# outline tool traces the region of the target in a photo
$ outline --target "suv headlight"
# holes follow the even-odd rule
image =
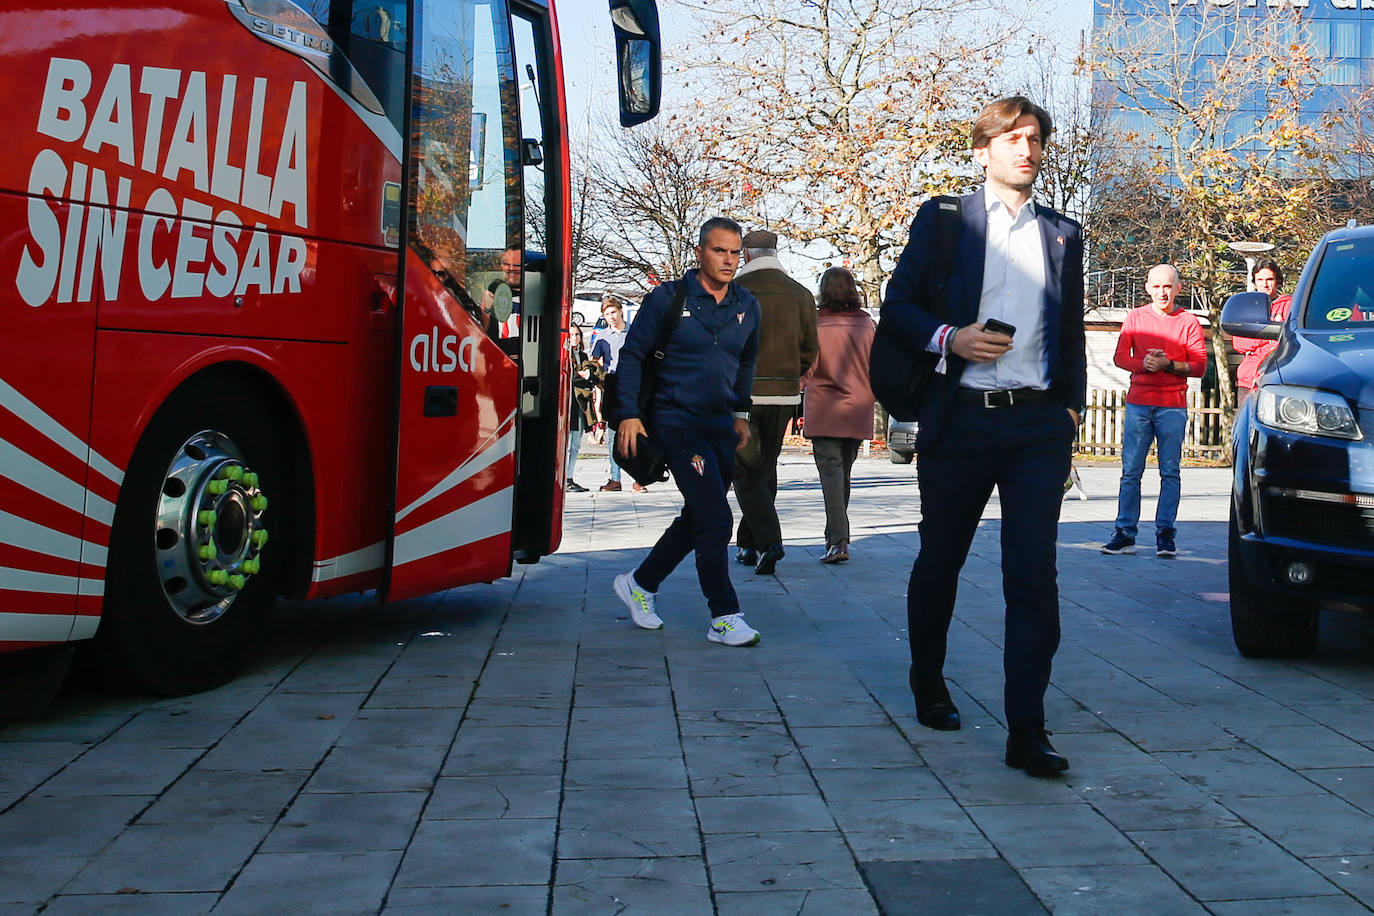
[[[1355,415],[1344,398],[1332,392],[1315,389],[1281,385],[1268,385],[1258,389],[1257,415],[1260,422],[1272,427],[1313,436],[1324,436],[1355,440],[1362,439],[1362,433],[1356,421]]]

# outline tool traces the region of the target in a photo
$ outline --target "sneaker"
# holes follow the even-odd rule
[[[1106,544],[1101,547],[1101,552],[1107,554],[1135,553],[1136,543],[1134,538],[1126,535],[1121,529],[1116,529],[1112,539]]]
[[[601,491],[614,492],[621,491],[622,487],[621,482],[613,480],[609,480],[599,488]]]
[[[633,485],[633,492],[639,493],[648,491],[648,487],[635,482]]]
[[[1170,530],[1157,533],[1156,544],[1156,556],[1162,558],[1175,557],[1177,554],[1174,532]]]
[[[762,635],[746,623],[742,615],[739,612],[713,618],[707,637],[708,641],[735,647],[754,645],[760,641]]]
[[[647,629],[662,629],[663,620],[655,613],[655,594],[642,589],[634,579],[632,573],[626,573],[616,577],[613,587],[616,595],[625,603],[630,610],[632,619],[637,626]]]
[[[588,491],[587,488],[582,486],[571,480],[567,480],[566,487],[567,492],[583,493]]]

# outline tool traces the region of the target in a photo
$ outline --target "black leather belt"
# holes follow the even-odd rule
[[[1049,391],[1041,389],[1024,388],[997,390],[978,390],[961,387],[956,391],[960,400],[977,404],[986,408],[994,408],[1012,406],[1018,403],[1044,398],[1049,395]]]

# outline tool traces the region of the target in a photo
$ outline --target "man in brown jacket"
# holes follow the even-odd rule
[[[761,322],[750,419],[751,444],[735,456],[734,487],[742,516],[737,535],[737,563],[754,566],[756,574],[771,575],[784,554],[781,529],[775,506],[777,487],[777,463],[787,425],[796,414],[801,400],[799,380],[816,360],[818,352],[815,303],[811,292],[788,276],[777,256],[777,234],[757,229],[742,237],[745,265],[736,276],[736,282],[757,297],[761,307]]]

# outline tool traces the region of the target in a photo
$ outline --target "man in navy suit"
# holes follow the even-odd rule
[[[1043,701],[1060,635],[1056,561],[1057,524],[1079,418],[1086,393],[1081,226],[1030,199],[1052,124],[1048,112],[1019,95],[990,104],[979,115],[970,133],[974,158],[985,170],[985,185],[959,201],[961,228],[954,264],[932,264],[938,208],[953,204],[931,200],[920,208],[887,290],[884,315],[913,349],[924,349],[942,356],[920,412],[916,448],[920,459],[921,547],[911,575],[907,599],[912,658],[910,677],[920,723],[935,729],[956,730],[961,724],[944,679],[946,644],[961,569],[994,485],[998,488],[1001,510],[1002,583],[1006,607],[1004,654],[1007,764],[1036,776],[1062,772],[1070,764],[1047,740]]]

